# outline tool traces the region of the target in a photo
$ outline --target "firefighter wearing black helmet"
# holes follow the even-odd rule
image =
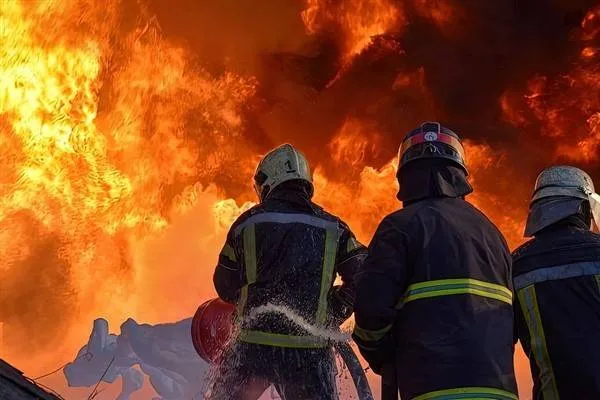
[[[367,258],[357,277],[357,292],[355,304],[356,325],[353,336],[362,354],[376,373],[390,370],[389,365],[393,365],[394,377],[384,375],[384,381],[395,377],[397,387],[391,398],[397,398],[398,390],[403,400],[495,399],[500,400],[517,399],[513,362],[513,300],[510,253],[502,234],[482,213],[463,199],[473,190],[467,180],[464,151],[457,134],[437,123],[425,123],[407,135],[400,146],[398,177],[400,188],[398,197],[403,203],[403,209],[388,215],[380,224],[370,244]]]
[[[214,275],[214,283],[220,299],[237,305],[238,332],[233,345],[226,351],[210,396],[214,400],[254,399],[259,397],[270,384],[274,385],[282,399],[334,400],[338,398],[334,375],[335,369],[331,346],[327,339],[315,333],[328,329],[335,329],[352,314],[355,272],[364,258],[366,250],[358,241],[345,223],[312,202],[313,186],[308,162],[302,153],[288,143],[271,150],[259,163],[254,178],[254,187],[260,202],[242,215],[233,223],[222,251]],[[341,277],[342,285],[333,285],[337,275]]]
[[[553,166],[541,172],[536,182],[526,226],[525,237],[534,237],[513,253],[516,325],[518,336],[529,359],[534,382],[533,398],[545,400],[575,399],[582,400],[600,400],[600,236],[590,230],[592,219],[597,223],[599,204],[592,180],[586,172],[571,166]]]

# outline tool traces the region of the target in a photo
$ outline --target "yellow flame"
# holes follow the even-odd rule
[[[0,2],[0,171],[0,276],[1,286],[0,319],[11,319],[4,324],[5,335],[16,358],[18,337],[26,337],[39,315],[48,315],[48,324],[70,328],[70,335],[87,331],[89,321],[97,315],[105,315],[119,322],[131,314],[160,311],[160,307],[144,304],[164,276],[149,271],[164,271],[175,256],[159,258],[165,264],[158,267],[148,254],[162,247],[155,242],[162,239],[175,246],[169,250],[176,253],[181,241],[169,241],[171,232],[181,230],[203,238],[215,248],[222,238],[215,224],[224,217],[205,213],[198,214],[202,221],[191,226],[178,222],[182,214],[197,215],[199,206],[207,210],[224,197],[216,188],[205,188],[197,182],[210,182],[228,166],[232,174],[251,175],[247,161],[253,154],[252,149],[243,145],[241,108],[254,95],[256,84],[253,78],[244,78],[230,72],[214,76],[195,65],[186,50],[166,42],[153,18],[127,31],[118,24],[124,13],[119,1],[99,2],[81,0],[32,2],[15,0]],[[198,256],[203,267],[192,270],[204,290],[211,290],[205,278],[214,261],[202,251]],[[60,297],[59,304],[47,299],[44,310],[35,308],[37,298],[20,302],[21,293],[47,293]],[[35,340],[46,345],[58,338],[49,326],[45,336]],[[198,300],[197,293],[190,293],[187,309],[180,309],[180,315],[188,314]],[[43,270],[44,281],[29,281],[28,270]],[[27,357],[23,362],[43,369],[43,363]],[[79,345],[81,339],[60,341],[60,345]]]

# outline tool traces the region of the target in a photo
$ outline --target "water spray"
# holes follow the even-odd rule
[[[233,305],[226,303],[219,299],[213,299],[206,302],[199,307],[192,321],[192,341],[197,352],[206,361],[215,363],[230,340],[232,334],[235,309]],[[350,374],[357,391],[359,400],[374,400],[363,369],[356,355],[348,343],[350,335],[335,329],[327,329],[312,325],[301,316],[284,306],[268,304],[253,309],[247,317],[247,321],[255,320],[262,315],[273,313],[280,314],[293,323],[315,337],[322,338],[330,342],[342,359]]]

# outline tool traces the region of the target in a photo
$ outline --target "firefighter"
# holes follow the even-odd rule
[[[306,330],[305,322],[319,329],[335,329],[352,314],[354,295],[354,276],[366,253],[366,248],[360,244],[345,223],[312,202],[313,186],[308,163],[303,154],[287,143],[268,153],[259,163],[254,178],[254,188],[261,202],[243,214],[233,223],[222,251],[214,275],[214,285],[221,299],[237,304],[239,327],[237,339],[225,354],[212,393],[212,399],[256,399],[269,384],[273,384],[283,399],[337,399],[334,361],[331,348],[326,339]],[[337,274],[342,278],[342,285],[333,286]],[[289,311],[287,317],[282,311]]]
[[[516,327],[516,332],[529,359],[534,382],[534,399],[552,400],[565,399],[600,399],[600,291],[600,236],[590,230],[596,195],[591,177],[582,170],[569,166],[554,166],[543,171],[537,178],[525,230],[525,237],[534,237],[513,253]]]
[[[467,179],[463,146],[454,132],[436,122],[427,122],[407,135],[400,146],[397,178],[400,185],[398,196],[404,208],[385,217],[379,226],[370,244],[367,257],[357,277],[354,338],[373,371],[378,374],[391,370],[392,375],[384,374],[383,381],[396,381],[392,398],[396,399],[399,392],[403,400],[495,399],[500,400],[517,399],[513,362],[513,320],[510,252],[503,236],[488,218],[463,198],[473,191]]]

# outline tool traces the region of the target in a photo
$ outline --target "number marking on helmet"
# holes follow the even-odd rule
[[[287,160],[285,163],[286,168],[287,168],[286,172],[289,173],[293,173],[297,172],[296,169],[293,168],[290,160]]]

